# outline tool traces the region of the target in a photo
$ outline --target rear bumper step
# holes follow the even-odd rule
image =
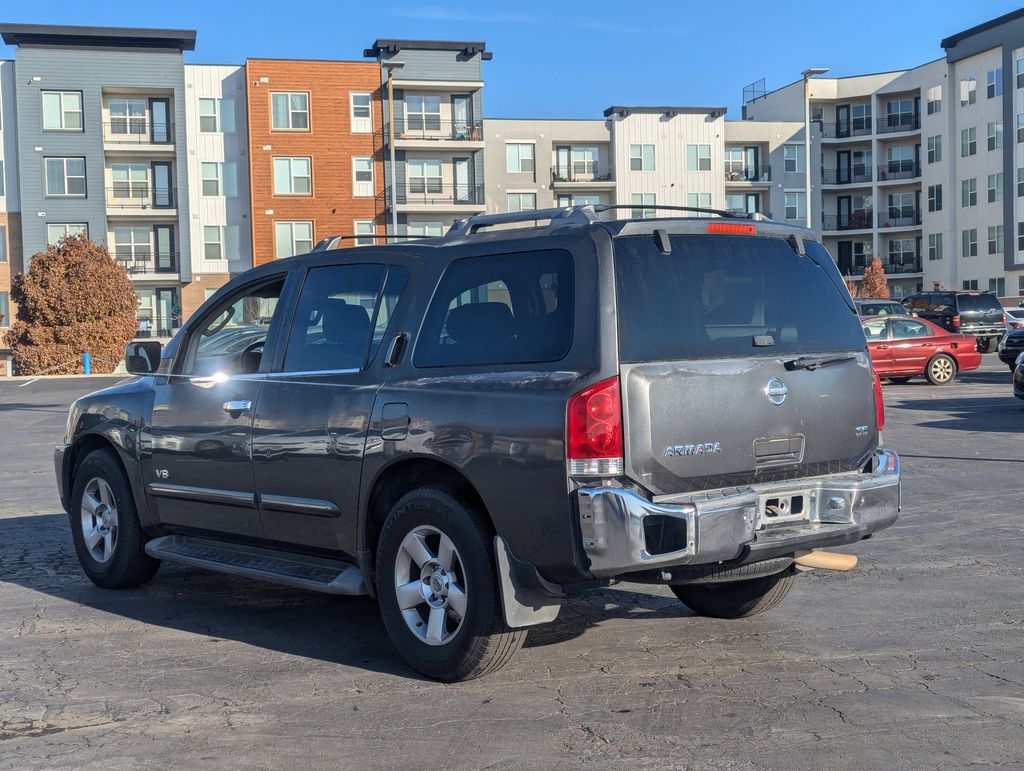
[[[900,459],[893,450],[882,449],[872,459],[871,472],[858,472],[753,486],[718,497],[698,496],[654,502],[634,492],[614,487],[581,488],[575,491],[584,550],[590,560],[593,576],[611,577],[674,566],[729,562],[739,564],[762,561],[804,550],[853,543],[894,523],[900,510]],[[806,518],[759,527],[760,507],[767,496],[785,496],[788,492],[807,496]],[[652,531],[659,534],[658,548],[652,549],[647,538]],[[661,535],[667,527],[674,531],[671,540]],[[663,551],[666,541],[674,547]]]
[[[362,572],[356,565],[346,562],[188,536],[172,535],[155,538],[146,544],[145,552],[155,559],[175,561],[219,572],[246,577],[318,592],[341,595],[366,595],[368,591]]]

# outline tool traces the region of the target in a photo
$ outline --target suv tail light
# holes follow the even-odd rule
[[[881,387],[880,379],[877,373],[873,372],[875,405],[876,409],[876,417],[877,427],[879,432],[883,429],[885,420],[884,402]]]
[[[623,436],[619,379],[617,376],[602,381],[587,388],[570,397],[567,407],[566,451],[570,475],[593,475],[610,476],[622,474],[624,466]]]
[[[952,326],[955,328],[959,328],[961,324],[961,319],[959,314],[957,314],[952,317]]]

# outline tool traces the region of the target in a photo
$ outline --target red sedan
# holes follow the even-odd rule
[[[862,318],[862,325],[875,371],[879,376],[897,383],[906,383],[912,376],[923,375],[934,385],[945,385],[952,382],[957,372],[977,369],[983,359],[976,349],[976,342],[974,336],[953,334],[926,320],[912,317],[887,316]]]

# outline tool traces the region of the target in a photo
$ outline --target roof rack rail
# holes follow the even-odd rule
[[[679,211],[706,214],[711,214],[723,217],[739,218],[747,218],[748,214],[734,211],[700,207],[681,206],[671,205],[645,205],[623,204],[599,204],[593,207],[595,212],[599,213],[601,212],[620,209],[629,209]]]
[[[588,205],[541,209],[517,212],[476,215],[455,221],[447,233],[445,237],[454,237],[473,234],[479,229],[496,225],[543,220],[548,220],[553,224],[588,224],[598,220],[594,205]]]
[[[341,242],[350,240],[365,239],[371,238],[384,240],[384,245],[398,241],[413,240],[427,238],[431,238],[431,236],[416,235],[410,234],[399,236],[383,234],[357,234],[353,235],[334,235],[328,236],[322,239],[315,244],[310,253],[314,253],[324,251],[340,248]],[[389,241],[389,239],[395,239],[395,241]]]

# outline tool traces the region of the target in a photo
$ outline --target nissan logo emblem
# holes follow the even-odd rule
[[[768,381],[764,391],[771,404],[778,406],[782,405],[786,400],[788,393],[788,387],[778,378],[773,378]]]

